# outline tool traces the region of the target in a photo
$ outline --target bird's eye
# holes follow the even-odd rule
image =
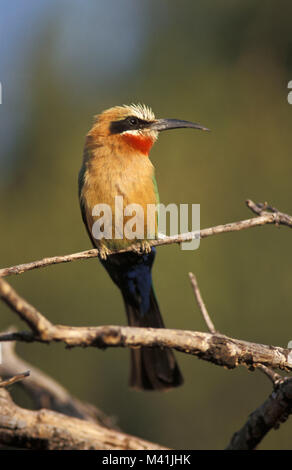
[[[130,117],[128,120],[131,125],[133,126],[137,125],[139,121],[138,120],[138,119],[134,117]]]

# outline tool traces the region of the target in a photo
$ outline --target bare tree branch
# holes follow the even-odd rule
[[[73,327],[53,324],[34,307],[19,295],[4,279],[0,279],[0,297],[29,327],[31,331],[15,332],[7,332],[0,335],[0,341],[36,341],[49,343],[55,341],[64,342],[68,347],[81,346],[91,346],[100,348],[113,347],[160,347],[171,348],[228,368],[244,365],[250,369],[258,368],[267,375],[273,383],[275,390],[260,408],[251,414],[245,426],[233,436],[227,449],[250,449],[255,447],[270,429],[287,419],[292,410],[292,379],[284,378],[271,369],[292,370],[292,354],[290,349],[258,344],[230,338],[217,332],[204,303],[195,276],[189,273],[195,296],[210,333],[176,330],[114,326],[86,327]],[[0,415],[0,441],[7,444],[24,446],[31,445],[35,448],[71,448],[152,449],[161,447],[118,432],[93,422],[97,417],[92,416],[85,405],[71,397],[74,410],[73,415],[77,410],[89,426],[99,426],[99,430],[85,427],[84,421],[69,418],[61,414],[43,410],[36,412],[21,409],[12,402],[5,387],[25,377],[27,373],[15,375],[11,378],[0,383],[0,405],[5,416]],[[158,246],[184,242],[197,238],[205,238],[217,234],[238,231],[267,224],[284,225],[292,228],[292,217],[267,204],[256,204],[250,200],[246,200],[247,205],[257,216],[253,218],[174,236],[151,241],[150,246]],[[76,260],[96,257],[100,254],[96,248],[83,252],[47,258],[33,262],[1,269],[0,278],[13,274],[19,274],[33,269]],[[59,397],[55,387],[50,387],[39,370],[39,385],[45,392],[47,397],[54,398]],[[111,253],[139,251],[140,245],[134,245],[126,249]],[[26,382],[32,391],[37,385],[32,383],[30,378]],[[11,416],[16,417],[11,428]],[[58,440],[52,429],[57,430]],[[113,435],[106,435],[105,429]]]
[[[0,389],[0,441],[2,444],[21,448],[47,450],[102,450],[165,450],[166,448],[141,439],[115,430],[109,429],[92,422],[66,416],[60,413],[44,409],[36,411],[23,409],[14,404],[9,394],[6,389]]]
[[[267,376],[272,383],[275,389],[281,383],[285,380],[285,377],[283,377],[270,368],[267,367],[261,364],[260,364],[256,367]]]
[[[256,448],[256,447],[271,429],[279,427],[280,423],[287,420],[292,411],[292,378],[287,378],[278,386],[276,390],[272,392],[265,402],[250,415],[247,422],[245,424],[239,431],[234,434],[226,450],[251,450]]]
[[[24,379],[24,378],[29,376],[30,375],[30,371],[28,369],[26,372],[18,374],[15,375],[6,380],[0,381],[0,388],[8,387],[9,386]]]
[[[21,319],[25,321],[34,333],[39,334],[43,331],[48,331],[52,326],[51,322],[50,322],[36,309],[24,299],[20,296],[17,293],[7,282],[0,278],[0,296],[5,303],[20,316]]]
[[[262,216],[264,215],[268,215],[272,212],[275,216],[275,224],[278,225],[285,225],[291,228],[292,226],[292,218],[290,215],[280,212],[277,208],[273,207],[266,202],[264,203],[255,203],[251,200],[247,199],[246,204],[255,214]]]
[[[28,325],[33,332],[17,333],[11,333],[0,335],[0,341],[16,340],[25,341],[36,341],[48,343],[53,341],[64,342],[68,347],[83,346],[91,346],[100,348],[113,347],[138,347],[143,346],[172,348],[185,353],[195,355],[200,358],[221,366],[232,368],[242,365],[250,367],[262,364],[274,368],[292,370],[292,361],[291,350],[278,347],[263,345],[230,338],[224,335],[180,330],[114,326],[84,327],[75,327],[52,324],[32,306],[21,297],[17,293],[4,279],[0,279],[0,296]]]
[[[209,331],[214,334],[216,333],[216,330],[214,325],[209,315],[206,307],[200,292],[196,277],[193,273],[189,272],[189,276],[193,289],[197,302],[203,317],[205,321]]]
[[[246,200],[247,206],[259,216],[254,218],[212,227],[196,231],[149,241],[150,246],[158,246],[167,245],[189,241],[199,238],[203,239],[217,234],[233,232],[268,224],[285,225],[292,228],[292,216],[282,213],[270,206],[260,204],[256,204],[250,200]],[[35,261],[6,268],[0,269],[0,277],[5,277],[14,274],[21,274],[27,271],[52,265],[69,262],[77,260],[86,259],[97,257],[99,253],[97,249],[92,249],[81,252],[67,255],[50,257]],[[131,251],[139,251],[141,247],[137,244],[135,244],[123,250],[108,252],[111,254],[121,253]]]
[[[114,418],[107,416],[100,410],[92,404],[86,403],[79,400],[68,392],[64,387],[40,370],[25,361],[15,353],[15,342],[7,342],[2,344],[2,363],[0,367],[1,376],[5,378],[11,376],[16,375],[19,370],[30,369],[30,375],[26,380],[19,382],[19,386],[23,388],[31,397],[35,405],[36,409],[47,408],[64,414],[70,416],[95,422],[103,426],[114,429],[118,429],[115,422]]]
[[[273,394],[271,399],[267,401],[252,414],[242,429],[234,435],[229,445],[228,449],[233,449],[250,450],[255,448],[269,431],[274,427],[278,427],[280,422],[286,421],[292,411],[292,381],[290,387],[290,397],[285,394],[286,400],[283,400],[283,388],[281,394]],[[198,304],[210,332],[215,334],[216,330],[206,308],[200,292],[196,277],[191,272],[189,275]],[[262,364],[258,364],[257,368],[269,378],[273,385],[274,389],[278,391],[280,386],[287,381],[292,380],[281,376],[272,369]]]

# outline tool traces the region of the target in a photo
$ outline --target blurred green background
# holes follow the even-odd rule
[[[158,117],[174,117],[199,122],[213,130],[210,134],[181,130],[163,134],[150,155],[156,168],[161,203],[201,203],[201,228],[251,217],[244,203],[246,198],[269,203],[291,214],[292,137],[291,132],[292,107],[287,103],[288,83],[292,78],[292,3],[282,0],[277,2],[253,0],[231,1],[101,0],[97,2],[86,0],[35,0],[6,2],[2,4],[0,23],[0,63],[2,90],[0,137],[1,266],[7,266],[50,256],[85,250],[91,247],[81,219],[77,195],[77,176],[81,163],[85,135],[91,125],[93,115],[110,106],[139,101],[151,106]],[[18,344],[17,349],[21,356],[54,377],[81,399],[91,402],[118,419],[119,426],[125,431],[174,448],[219,449],[227,445],[232,435],[271,391],[271,384],[258,372],[252,373],[243,368],[229,371],[183,354],[176,353],[185,378],[185,386],[167,393],[137,393],[128,388],[128,351],[120,349],[101,351],[93,348],[66,350],[63,345]],[[286,347],[292,336],[291,302],[292,298],[291,234],[289,229],[267,226],[232,234],[227,234],[203,240],[198,251],[181,251],[177,246],[159,247],[154,270],[155,288],[166,325],[173,328],[206,330],[190,288],[187,273],[192,270],[197,276],[202,293],[217,328],[228,335],[247,340]],[[53,322],[72,325],[126,324],[121,295],[96,259],[55,266],[8,278],[12,285]],[[292,420],[271,432],[260,446],[262,450],[291,448]],[[12,324],[23,329],[23,324],[1,303],[1,330]]]

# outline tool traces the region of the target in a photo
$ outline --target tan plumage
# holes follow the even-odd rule
[[[157,198],[153,181],[154,177],[154,168],[148,156],[127,142],[125,135],[111,134],[109,129],[111,121],[116,121],[134,113],[143,119],[148,118],[155,118],[150,109],[142,105],[131,105],[112,108],[97,116],[93,126],[87,135],[83,161],[84,171],[84,180],[80,195],[86,216],[87,225],[90,232],[96,217],[92,216],[92,209],[97,204],[107,204],[112,208],[113,219],[115,215],[115,196],[124,196],[124,207],[133,203],[138,204],[143,208],[144,216],[145,235],[147,233],[146,222],[147,204],[157,204]],[[112,250],[134,242],[123,237],[123,240],[103,240],[102,243]],[[146,137],[152,139],[153,144],[157,137],[157,133],[149,131]],[[127,223],[129,217],[125,217],[123,222]],[[96,245],[100,246],[100,242],[96,239]]]
[[[156,140],[160,131],[182,127],[190,127],[198,129],[206,129],[197,124],[174,119],[156,119],[152,111],[146,106],[139,104],[111,108],[98,115],[86,138],[82,167],[79,176],[79,195],[83,219],[93,244],[99,248],[101,261],[111,277],[122,293],[129,325],[133,326],[163,328],[164,326],[152,284],[151,271],[155,256],[155,249],[145,242],[147,231],[147,204],[155,205],[159,200],[154,175],[154,168],[148,157],[150,149]],[[110,224],[114,227],[115,209],[115,196],[123,196],[123,209],[130,204],[138,204],[143,208],[142,221],[144,227],[142,255],[132,252],[107,256],[107,249],[118,249],[134,242],[124,236],[120,241],[114,233],[112,239],[95,239],[92,230],[96,217],[92,212],[96,204],[106,204],[111,207],[113,219]],[[154,347],[131,350],[131,366],[130,385],[136,389],[151,390],[164,390],[181,385],[183,381],[172,350]],[[157,235],[157,226],[155,222],[152,237]],[[124,217],[124,226],[127,222],[129,217]]]

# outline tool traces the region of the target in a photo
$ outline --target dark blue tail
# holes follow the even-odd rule
[[[164,324],[161,316],[156,298],[153,290],[151,272],[152,265],[155,257],[155,248],[153,247],[150,253],[141,255],[132,252],[121,254],[111,255],[102,263],[107,270],[112,279],[121,290],[123,297],[129,325],[132,326],[144,327],[163,328]],[[147,390],[163,390],[178,386],[182,384],[183,380],[175,359],[173,352],[169,349],[142,347],[141,349],[131,349],[131,367],[130,384],[133,388]]]

